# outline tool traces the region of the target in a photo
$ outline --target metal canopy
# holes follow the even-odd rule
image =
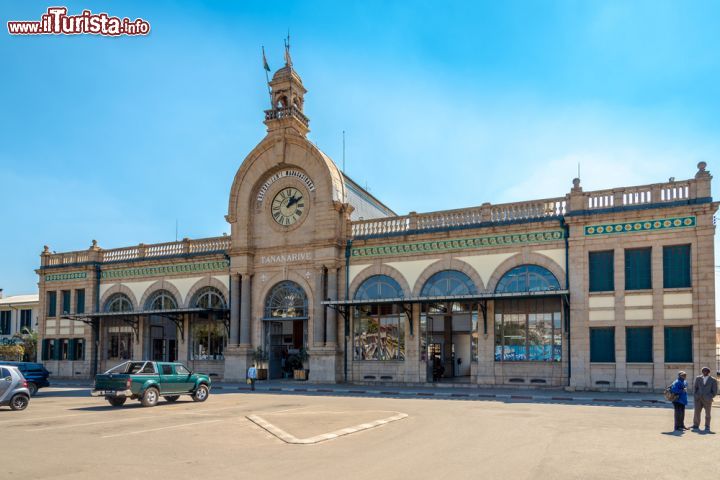
[[[222,313],[226,329],[229,333],[229,309],[225,308],[211,308],[193,307],[191,308],[161,309],[159,310],[140,310],[116,312],[100,312],[76,314],[64,314],[59,318],[80,321],[89,325],[93,325],[102,318],[117,318],[124,321],[132,327],[135,334],[136,342],[139,337],[139,317],[157,315],[171,320],[176,326],[180,332],[181,338],[184,342],[184,325],[180,316],[189,313]]]
[[[371,304],[396,304],[400,303],[404,304],[425,303],[457,301],[475,301],[495,299],[560,296],[569,295],[569,290],[551,290],[547,291],[527,292],[493,293],[483,293],[468,295],[444,296],[428,296],[406,297],[377,299],[363,300],[327,300],[322,302],[323,305],[331,306],[355,306]]]

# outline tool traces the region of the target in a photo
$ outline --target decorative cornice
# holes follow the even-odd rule
[[[45,277],[45,282],[62,281],[74,280],[87,279],[87,272],[66,272],[68,273],[46,274]]]
[[[564,236],[564,230],[545,231],[495,235],[471,238],[435,240],[390,245],[359,247],[352,247],[351,252],[351,257],[366,257],[438,252],[453,250],[494,247],[523,244],[551,242],[561,240]]]
[[[220,271],[227,272],[230,264],[226,259],[221,261],[214,261],[153,266],[142,267],[112,270],[104,270],[101,274],[101,279],[111,279],[133,277],[147,277],[167,275],[203,272],[210,271]]]
[[[584,227],[584,236],[613,235],[618,234],[635,233],[651,231],[668,230],[687,228],[691,228],[696,226],[696,216],[687,216],[685,217],[641,220],[637,221],[629,222],[607,224],[589,225]]]

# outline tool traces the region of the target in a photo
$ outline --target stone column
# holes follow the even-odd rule
[[[335,309],[328,308],[326,312],[326,345],[329,347],[336,347],[337,343],[337,314]],[[332,300],[338,300],[337,275],[337,270],[335,267],[328,269],[327,284],[327,296]]]
[[[312,345],[316,347],[320,347],[324,346],[325,340],[325,312],[326,308],[321,302],[325,300],[324,295],[324,281],[323,268],[319,268],[315,270],[315,291],[314,300],[315,304],[312,318],[313,320],[312,337]]]
[[[241,280],[239,275],[231,274],[230,279],[231,286],[230,289],[230,302],[231,306],[230,317],[230,334],[229,345],[236,345],[239,343],[240,311],[241,300],[240,293],[240,284]]]
[[[251,342],[251,279],[251,275],[247,274],[242,274],[241,279],[241,293],[240,316],[240,345],[245,346],[250,346]]]

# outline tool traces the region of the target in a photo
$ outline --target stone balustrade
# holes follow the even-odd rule
[[[232,239],[228,236],[221,236],[194,240],[184,239],[182,241],[153,244],[141,244],[129,247],[112,249],[100,249],[95,244],[88,250],[55,254],[50,252],[46,249],[42,256],[42,266],[57,266],[77,264],[91,262],[108,263],[130,261],[142,259],[149,259],[191,254],[210,254],[229,251]]]
[[[705,172],[705,164],[700,164],[698,174],[695,179],[653,184],[587,192],[583,192],[577,179],[570,194],[562,197],[493,205],[487,203],[477,207],[418,214],[412,211],[409,215],[356,221],[351,222],[351,232],[353,237],[357,238],[406,233],[420,233],[440,229],[485,224],[520,222],[544,219],[560,218],[572,211],[571,204],[575,205],[574,210],[597,210],[686,201],[703,196],[699,191],[698,182],[705,182],[709,197],[709,173]]]
[[[293,117],[301,121],[305,126],[309,126],[309,120],[295,105],[290,107],[269,109],[265,111],[265,121],[274,120],[280,120],[280,119]]]

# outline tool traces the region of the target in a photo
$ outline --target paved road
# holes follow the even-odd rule
[[[87,389],[46,389],[22,413],[0,409],[0,434],[5,478],[201,478],[318,479],[335,478],[352,479],[383,478],[452,479],[675,478],[689,474],[712,475],[720,471],[716,458],[720,441],[719,435],[691,433],[676,435],[671,431],[672,410],[664,406],[641,404],[594,405],[565,402],[538,402],[519,399],[407,398],[308,395],[280,393],[218,392],[203,404],[184,400],[147,409],[132,401],[120,409],[110,408],[103,400],[87,397]],[[318,440],[306,445],[287,443],[290,438]],[[323,441],[329,433],[342,435]]]

